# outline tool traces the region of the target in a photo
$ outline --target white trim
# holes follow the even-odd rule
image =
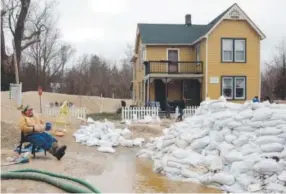
[[[166,60],[169,60],[168,56],[169,57],[168,55],[170,50],[176,50],[178,53],[178,61],[180,61],[180,48],[166,48]],[[178,63],[178,72],[180,72],[180,63]],[[168,71],[168,63],[166,63],[167,73]]]
[[[230,18],[230,13],[235,10],[237,10],[241,16],[240,18],[234,20],[246,20],[252,27],[260,36],[261,40],[265,39],[267,37],[264,34],[254,23],[245,13],[236,3],[229,9],[230,10],[226,13],[225,13],[223,17],[207,32],[205,36],[208,36],[222,21],[226,19],[234,19]]]
[[[206,38],[206,50],[205,57],[206,55],[205,64],[206,67],[205,70],[206,68],[205,73],[205,83],[206,81],[205,86],[205,98],[209,97],[208,96],[208,35]]]
[[[261,98],[261,84],[262,86],[261,79],[261,45],[259,41],[259,50],[258,48],[259,56],[259,65],[258,63],[259,67],[259,93],[258,96],[260,100]],[[246,85],[248,83],[247,81]]]

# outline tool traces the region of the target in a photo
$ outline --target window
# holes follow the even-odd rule
[[[245,87],[246,89],[245,85],[246,87],[245,81],[246,83],[245,77],[235,77],[234,84],[235,82],[235,99],[245,99]]]
[[[245,40],[235,40],[235,62],[245,62]]]
[[[246,40],[244,39],[235,39],[225,38],[227,39],[222,39],[222,62],[246,62]]]
[[[246,77],[240,76],[226,76],[222,77],[222,87],[221,92],[222,90],[222,94],[226,99],[235,100],[242,100],[246,99]]]
[[[233,78],[231,77],[223,77],[222,82],[222,95],[225,96],[226,99],[233,99]]]

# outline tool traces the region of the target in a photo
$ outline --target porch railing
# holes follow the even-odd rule
[[[171,61],[162,60],[158,61],[146,61],[144,62],[145,68],[145,75],[147,75],[151,73],[158,73],[177,74],[202,74],[203,72],[203,62],[201,61]]]

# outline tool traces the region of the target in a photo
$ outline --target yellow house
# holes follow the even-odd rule
[[[253,22],[237,4],[234,4],[206,25],[200,25],[192,24],[191,15],[185,15],[185,24],[146,24],[138,23],[137,30],[135,48],[135,53],[132,59],[133,65],[133,79],[132,84],[133,102],[138,105],[143,105],[147,102],[152,101],[160,102],[161,109],[165,110],[166,102],[170,103],[175,101],[180,100],[184,97],[187,101],[187,105],[197,105],[207,97],[215,99],[222,95],[229,100],[239,102],[252,99],[255,96],[260,97],[260,41],[264,39],[265,35]]]

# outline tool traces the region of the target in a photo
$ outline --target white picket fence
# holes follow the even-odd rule
[[[183,119],[187,117],[192,116],[194,115],[196,110],[198,107],[194,106],[187,106],[183,111]],[[176,118],[179,114],[179,110],[177,106],[176,111],[175,115],[176,113]]]
[[[159,107],[135,107],[129,108],[131,107],[125,107],[127,108],[122,108],[122,114],[121,112],[122,117],[122,121],[131,120],[135,119],[134,118],[134,115],[136,115],[135,117],[140,120],[143,119],[144,119],[145,116],[159,116]]]
[[[194,106],[188,106],[190,107],[186,107],[183,111],[184,115],[183,113],[183,119],[189,116],[193,116],[194,115],[196,110],[198,107]]]
[[[69,115],[68,115],[70,119],[75,118],[84,118],[85,120],[87,113],[87,111],[85,107],[70,107],[69,110]],[[45,106],[44,114],[49,116],[53,116],[54,117],[59,116],[60,108],[61,107],[51,107],[47,106],[46,108]]]

